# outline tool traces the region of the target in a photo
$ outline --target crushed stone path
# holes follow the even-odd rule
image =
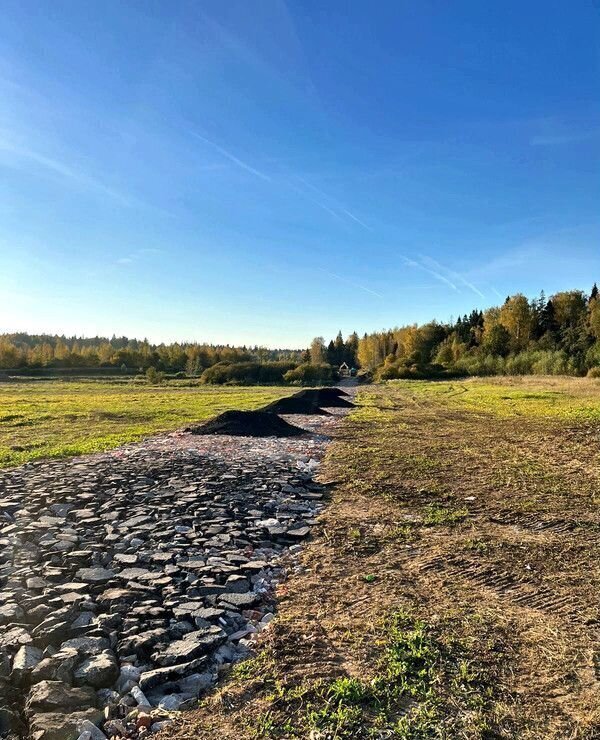
[[[0,736],[41,740],[137,737],[165,728],[176,711],[192,706],[230,664],[246,656],[258,634],[269,626],[275,610],[274,584],[285,577],[285,563],[297,553],[323,507],[324,489],[312,479],[334,429],[348,409],[335,409],[327,416],[290,416],[285,419],[310,431],[306,436],[290,438],[196,436],[182,432],[160,435],[104,453],[66,460],[35,462],[0,472]]]

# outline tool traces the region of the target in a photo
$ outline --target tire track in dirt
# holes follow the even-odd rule
[[[541,611],[567,619],[579,625],[598,625],[598,611],[590,610],[589,606],[578,600],[571,594],[562,594],[544,585],[538,585],[522,576],[518,576],[506,570],[482,563],[458,558],[448,558],[438,556],[421,565],[420,571],[424,573],[433,571],[439,574],[446,573],[451,577],[467,580],[479,588],[493,591],[501,598],[508,599],[515,605]]]

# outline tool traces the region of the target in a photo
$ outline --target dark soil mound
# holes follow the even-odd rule
[[[342,389],[338,387],[324,387],[326,388],[321,388],[318,390],[326,391],[331,394],[333,395],[334,394],[341,397],[351,395]]]
[[[305,430],[290,424],[273,413],[263,411],[240,411],[232,410],[224,413],[202,425],[191,427],[186,430],[194,434],[206,435],[211,434],[263,437],[271,436],[284,437],[298,436],[307,433]]]
[[[322,415],[328,415],[328,412],[319,407],[319,400],[312,397],[300,397],[298,394],[293,396],[283,398],[264,407],[262,410],[272,414],[291,414]]]
[[[317,405],[323,407],[352,407],[355,405],[347,399],[341,396],[336,391],[339,389],[329,388],[322,388],[320,389],[307,389],[295,394],[294,398],[305,398],[310,400]]]

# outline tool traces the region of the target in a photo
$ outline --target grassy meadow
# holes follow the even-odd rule
[[[188,382],[169,381],[166,385],[152,386],[133,381],[91,380],[61,380],[25,381],[0,383],[0,467],[17,465],[37,458],[60,457],[99,451],[137,440],[149,434],[176,429],[192,422],[201,421],[230,409],[255,409],[291,392],[287,387],[225,387],[192,385]]]
[[[370,738],[494,740],[555,740],[600,738],[600,711],[598,700],[600,641],[598,598],[600,581],[600,384],[591,378],[500,378],[445,382],[397,381],[361,388],[357,407],[339,426],[320,474],[331,486],[331,499],[312,543],[303,551],[301,571],[280,588],[278,617],[251,662],[235,668],[229,682],[184,722],[178,737],[248,740],[255,738]]]

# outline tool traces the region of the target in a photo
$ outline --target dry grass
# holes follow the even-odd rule
[[[179,736],[191,738],[443,738],[591,739],[600,737],[599,628],[600,554],[600,395],[597,383],[572,379],[475,380],[460,384],[398,382],[361,391],[361,407],[344,420],[321,475],[336,484],[316,538],[303,554],[304,574],[292,577],[280,590],[280,615],[256,659],[236,670],[233,678],[182,725]]]

